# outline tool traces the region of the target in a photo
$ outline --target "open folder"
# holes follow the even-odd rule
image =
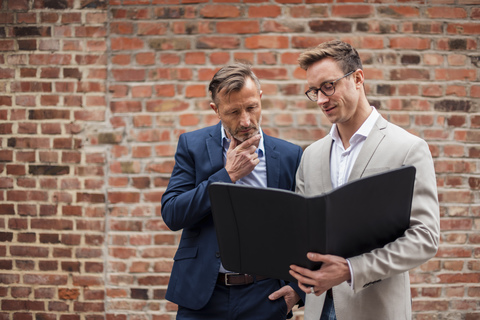
[[[315,252],[340,256],[346,258],[362,254],[384,246],[402,236],[409,225],[413,191],[416,171],[412,165],[403,167],[350,182],[325,194],[312,197],[306,197],[284,190],[223,183],[214,183],[209,186],[209,192],[213,217],[223,266],[230,271],[264,276],[291,281],[297,281],[288,273],[292,264],[309,268],[313,270],[320,268],[320,263],[314,263],[307,259],[307,252]]]

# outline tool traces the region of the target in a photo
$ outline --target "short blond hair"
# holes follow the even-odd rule
[[[307,50],[300,55],[298,59],[299,64],[302,69],[306,70],[313,64],[326,58],[333,58],[337,62],[339,67],[345,73],[359,69],[363,69],[362,63],[357,51],[350,44],[337,40],[322,43],[316,47]]]

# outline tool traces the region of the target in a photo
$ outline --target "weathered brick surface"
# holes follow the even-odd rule
[[[304,147],[328,133],[329,125],[316,106],[305,98],[305,72],[295,64],[300,52],[323,41],[340,38],[356,46],[364,62],[367,96],[385,117],[428,141],[434,159],[441,205],[441,245],[436,257],[411,272],[414,319],[480,319],[480,208],[479,204],[480,176],[480,70],[480,10],[478,1],[372,1],[344,0],[318,1],[296,0],[266,1],[46,0],[4,0],[0,2],[0,260],[0,303],[2,319],[92,319],[131,320],[142,317],[157,320],[173,320],[177,306],[165,300],[165,291],[180,233],[170,232],[161,219],[160,202],[174,164],[173,158],[179,134],[212,124],[218,120],[209,107],[208,82],[221,65],[240,59],[251,62],[263,85],[263,130]],[[295,311],[295,320],[303,319],[302,310]]]

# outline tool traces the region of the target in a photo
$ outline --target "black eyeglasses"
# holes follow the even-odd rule
[[[334,94],[335,92],[335,83],[340,80],[352,74],[355,71],[352,71],[339,78],[336,80],[328,82],[325,82],[321,84],[320,88],[311,88],[305,92],[306,96],[312,101],[316,102],[318,99],[318,91],[320,91],[326,96],[330,96]]]

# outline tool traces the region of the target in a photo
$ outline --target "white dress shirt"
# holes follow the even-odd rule
[[[344,147],[342,141],[338,132],[336,124],[333,125],[330,131],[330,135],[334,141],[332,147],[330,158],[330,165],[331,181],[334,188],[341,186],[347,182],[355,162],[366,139],[375,124],[379,115],[378,111],[372,106],[372,111],[369,116],[359,129],[354,134],[349,141],[350,145],[346,150]],[[353,271],[348,258],[347,260],[351,275],[352,282],[350,284],[353,289]]]

